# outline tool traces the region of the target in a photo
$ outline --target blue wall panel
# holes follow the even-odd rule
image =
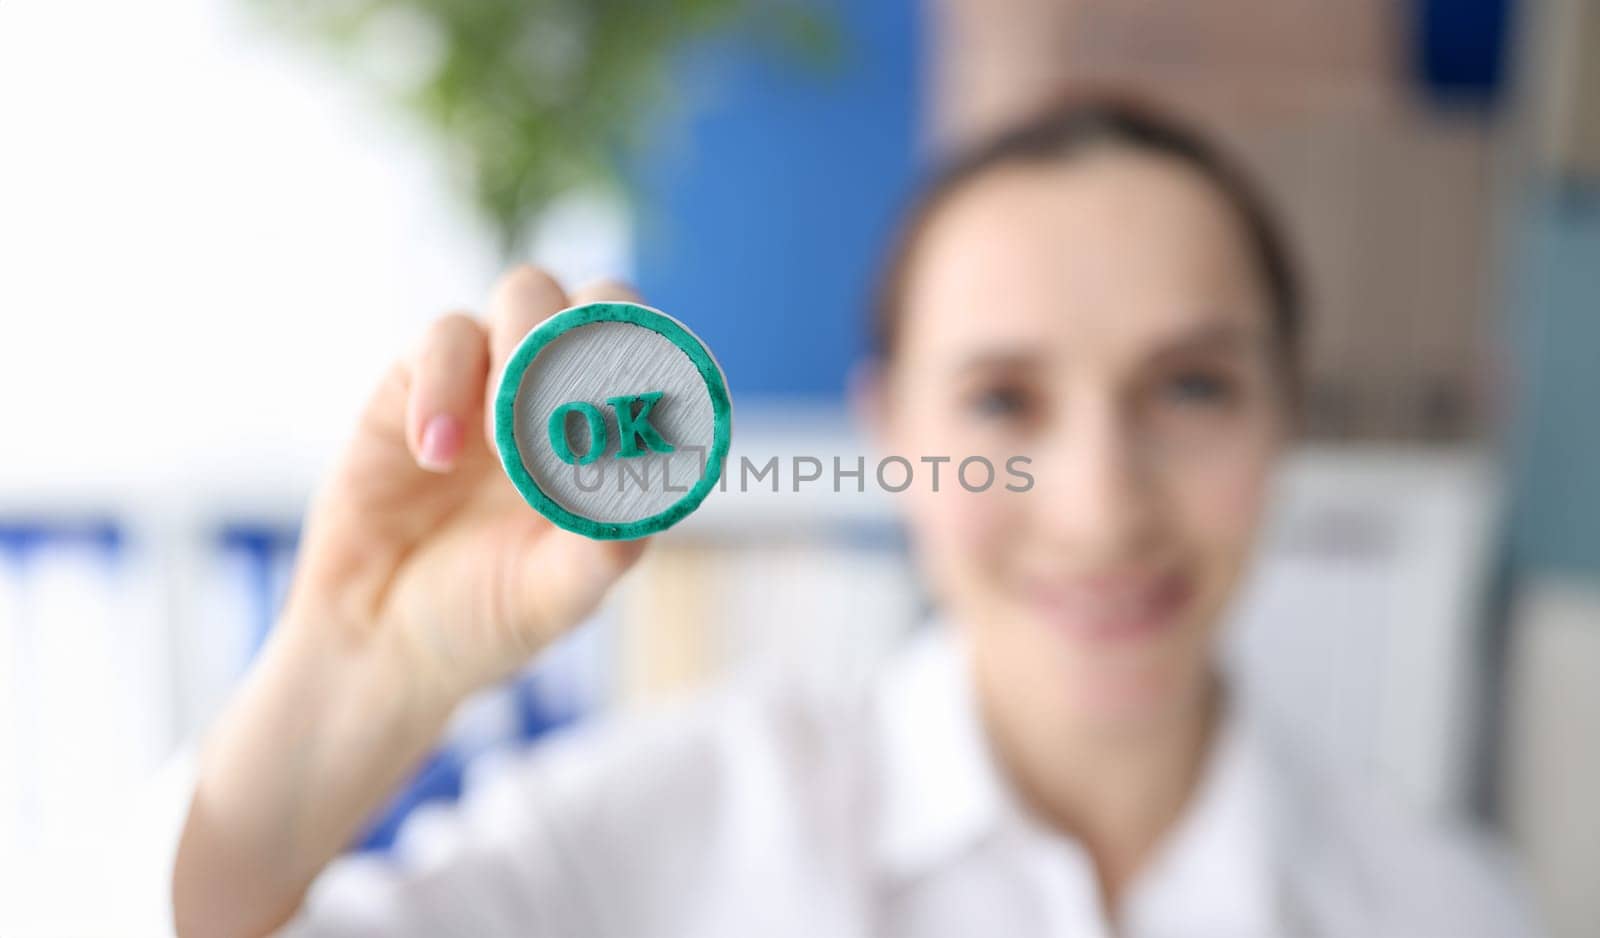
[[[918,6],[913,0],[828,3],[840,35],[840,53],[832,64],[811,67],[746,38],[698,45],[680,61],[677,80],[685,96],[684,121],[667,129],[636,176],[644,198],[636,249],[638,284],[649,302],[688,322],[714,349],[735,395],[831,398],[841,393],[850,364],[863,348],[865,310],[875,269],[912,175],[919,129],[921,41]]]
[[[1600,192],[1556,191],[1533,199],[1521,232],[1519,265],[1512,302],[1513,344],[1517,351],[1517,418],[1513,439],[1513,499],[1510,517],[1513,561],[1519,570],[1600,577]]]

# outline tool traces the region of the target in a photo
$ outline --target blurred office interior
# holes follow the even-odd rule
[[[662,60],[613,186],[580,174],[498,214],[473,200],[440,134],[395,95],[469,40],[438,29],[444,3],[386,3],[339,43],[263,0],[187,0],[157,5],[18,1],[0,5],[0,645],[0,895],[0,932],[77,934],[111,926],[81,889],[164,762],[213,715],[270,627],[292,567],[300,510],[379,372],[434,315],[477,304],[504,261],[533,258],[572,282],[617,274],[697,330],[720,357],[736,401],[735,458],[862,453],[845,401],[871,279],[900,204],[930,160],[1027,110],[1069,82],[1110,82],[1142,91],[1213,128],[1264,180],[1296,242],[1314,300],[1307,441],[1293,459],[1256,574],[1234,622],[1230,653],[1245,690],[1294,720],[1308,738],[1420,811],[1494,827],[1514,848],[1553,935],[1592,935],[1600,916],[1600,390],[1600,4],[1589,0],[923,0],[661,3],[717,13],[666,28],[653,20],[601,24]],[[835,674],[868,667],[924,610],[894,523],[892,496],[816,491],[722,492],[661,540],[594,621],[518,678],[464,706],[438,753],[352,849],[391,850],[427,836],[426,811],[456,796],[474,759],[617,707],[644,706],[772,659]],[[535,36],[525,55],[584,60],[584,3],[547,0],[511,6]],[[563,149],[559,126],[534,155]]]

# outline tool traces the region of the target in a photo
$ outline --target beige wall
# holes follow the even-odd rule
[[[935,146],[956,145],[1015,118],[1072,82],[1125,83],[1212,128],[1261,178],[1295,240],[1311,303],[1312,433],[1323,438],[1451,439],[1472,436],[1486,421],[1490,394],[1486,318],[1495,284],[1489,258],[1491,128],[1479,116],[1439,114],[1414,100],[1405,77],[1406,47],[1399,5],[1387,0],[1207,0],[1206,4],[1170,0],[929,0],[935,26],[931,59]]]

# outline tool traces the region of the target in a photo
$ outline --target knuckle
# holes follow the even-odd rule
[[[478,331],[477,322],[473,317],[463,311],[453,311],[436,319],[429,325],[426,335],[428,346],[454,344]]]
[[[619,278],[603,278],[591,282],[580,292],[583,296],[603,300],[609,299],[630,300],[637,299],[638,293],[632,284]]]
[[[412,382],[412,369],[409,363],[403,359],[392,362],[359,417],[358,429],[361,433],[383,437],[395,434],[402,421],[401,416],[409,399]]]
[[[529,263],[518,263],[511,266],[502,276],[502,284],[507,285],[542,286],[556,286],[556,282],[551,273],[542,267]]]
[[[567,304],[566,293],[556,279],[542,269],[522,264],[500,279],[491,300],[490,329],[497,340],[504,341],[528,328],[532,322],[542,319]]]
[[[420,347],[419,361],[426,363],[445,363],[457,361],[463,357],[476,354],[483,345],[483,329],[476,319],[464,312],[452,312],[433,321],[426,330]]]

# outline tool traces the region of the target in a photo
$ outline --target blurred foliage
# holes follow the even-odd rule
[[[674,102],[670,89],[671,56],[691,41],[726,32],[734,40],[772,46],[771,51],[815,67],[834,59],[839,47],[833,19],[807,0],[248,0],[283,27],[333,51],[363,79],[415,117],[440,140],[457,184],[493,227],[508,258],[519,251],[539,213],[556,197],[577,187],[626,191],[623,168],[645,143],[655,117]]]

